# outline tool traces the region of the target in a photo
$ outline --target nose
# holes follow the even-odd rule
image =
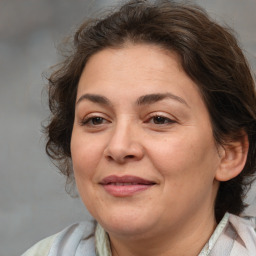
[[[144,150],[142,145],[140,141],[141,140],[140,135],[136,128],[131,126],[133,125],[131,124],[129,125],[124,125],[116,126],[112,133],[108,144],[105,149],[104,154],[104,155],[108,161],[113,161],[120,164],[123,164],[127,162],[133,161],[137,161],[142,159],[144,155]]]

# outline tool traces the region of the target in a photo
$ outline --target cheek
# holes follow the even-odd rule
[[[174,205],[176,205],[176,209],[181,215],[183,211],[188,211],[188,207],[195,210],[196,208],[201,207],[201,203],[211,199],[214,187],[214,178],[218,160],[214,144],[211,144],[210,140],[200,140],[200,136],[191,138],[188,135],[183,137],[177,137],[173,139],[166,140],[164,144],[153,147],[151,143],[151,149],[155,148],[153,153],[151,150],[151,161],[162,177],[163,185],[163,193],[166,205],[169,205],[168,209]]]
[[[102,148],[97,142],[97,140],[89,140],[87,136],[87,138],[83,137],[83,134],[79,133],[73,132],[71,142],[71,152],[75,181],[81,198],[84,204],[89,211],[93,214],[94,202],[99,200],[96,193],[94,193],[95,189],[95,170],[96,170],[102,154]],[[90,200],[94,198],[96,200]]]
[[[150,143],[150,157],[155,166],[164,177],[170,178],[174,181],[178,181],[180,178],[183,184],[186,178],[194,180],[197,175],[197,179],[204,178],[210,175],[210,180],[214,176],[214,172],[216,168],[216,164],[218,161],[216,148],[214,143],[210,136],[208,138],[203,136],[190,133],[192,134],[177,135],[163,141],[162,143],[156,142],[154,147],[152,147],[153,143]]]
[[[71,154],[74,172],[77,183],[84,181],[93,176],[94,171],[96,167],[99,162],[102,155],[102,147],[99,142],[99,140],[91,140],[87,138],[84,138],[83,135],[75,132],[73,132],[71,142]]]

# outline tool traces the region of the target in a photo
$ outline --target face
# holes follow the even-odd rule
[[[214,201],[218,187],[215,175],[220,163],[220,158],[213,138],[211,125],[208,112],[195,83],[186,75],[181,66],[179,58],[175,53],[165,51],[156,46],[143,44],[141,45],[128,45],[120,49],[105,49],[92,56],[88,62],[81,76],[78,87],[75,115],[71,144],[71,150],[75,177],[78,189],[85,206],[101,225],[108,231],[110,235],[123,237],[132,235],[136,237],[143,236],[165,235],[178,229],[188,228],[192,224],[196,225],[205,218],[214,218]]]

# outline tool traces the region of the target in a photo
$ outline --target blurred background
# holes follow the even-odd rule
[[[66,35],[72,33],[77,26],[87,17],[96,15],[98,11],[120,1],[102,0],[22,0],[0,0],[0,7],[0,242],[0,256],[15,256],[20,255],[29,247],[39,240],[54,233],[75,222],[91,218],[78,198],[73,200],[65,191],[65,180],[51,163],[44,152],[44,138],[41,132],[41,122],[45,120],[48,114],[47,99],[42,90],[46,82],[41,74],[58,61],[59,57],[56,51],[56,47]],[[208,10],[209,14],[221,23],[226,23],[237,32],[237,36],[251,64],[252,70],[256,74],[256,0],[203,0],[199,1],[193,0]],[[256,186],[253,186],[247,199],[251,205],[246,214],[256,214]]]

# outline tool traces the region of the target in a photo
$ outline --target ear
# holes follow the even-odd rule
[[[244,132],[242,132],[241,135],[236,141],[232,141],[228,143],[228,144],[221,147],[220,152],[221,161],[219,167],[216,172],[215,179],[219,181],[227,181],[239,175],[243,169],[245,165],[247,158],[249,147],[249,143],[247,134]]]

